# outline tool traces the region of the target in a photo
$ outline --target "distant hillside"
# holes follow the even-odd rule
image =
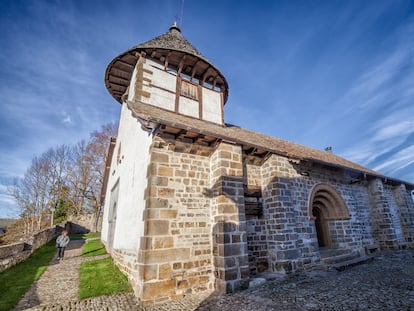
[[[10,219],[4,218],[0,218],[0,228],[6,227],[16,222],[18,220],[16,219]]]

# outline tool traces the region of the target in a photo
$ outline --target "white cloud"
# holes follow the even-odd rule
[[[401,119],[399,120],[394,120],[396,123],[380,128],[373,139],[373,141],[381,141],[403,136],[405,137],[407,136],[414,131],[414,120],[405,120],[401,121]]]
[[[387,171],[391,174],[403,169],[408,166],[414,163],[414,145],[411,146],[404,149],[403,149],[396,153],[384,162],[375,167],[374,170],[383,171]]]

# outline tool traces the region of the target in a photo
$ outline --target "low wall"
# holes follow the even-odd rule
[[[69,227],[67,228],[70,233],[80,233],[97,232],[101,232],[102,226],[102,214],[99,215],[98,222],[99,223],[95,224],[96,220],[95,214],[91,213],[92,214],[84,214],[73,216],[69,216],[67,220],[69,224]]]
[[[63,229],[61,228],[50,228],[39,232],[32,237],[29,241],[17,243],[6,245],[0,247],[0,272],[5,270],[10,267],[26,259],[37,249],[56,237],[58,233]]]

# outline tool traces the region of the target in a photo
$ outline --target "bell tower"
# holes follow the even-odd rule
[[[224,119],[223,108],[228,96],[228,85],[226,80],[219,70],[198,51],[182,34],[178,26],[175,24],[170,27],[168,32],[128,50],[114,59],[109,65],[106,71],[105,78],[106,87],[113,97],[120,103],[128,101],[133,103],[151,105],[177,113],[217,124],[224,125]]]

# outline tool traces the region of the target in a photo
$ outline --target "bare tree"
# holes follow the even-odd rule
[[[20,215],[24,223],[24,232],[28,235],[33,234],[34,230],[40,230],[47,214],[51,216],[54,211],[59,210],[59,215],[76,214],[87,212],[93,212],[96,216],[96,223],[99,216],[101,206],[100,193],[103,182],[105,167],[105,160],[111,137],[116,137],[117,124],[110,123],[101,127],[99,131],[92,132],[89,142],[82,141],[72,147],[65,145],[61,145],[55,148],[51,148],[38,157],[34,157],[23,178],[15,180],[9,191],[15,200],[21,211]]]
[[[86,156],[85,160],[90,170],[90,177],[87,190],[85,197],[89,200],[89,204],[95,215],[95,227],[97,223],[101,209],[100,196],[102,187],[104,180],[105,162],[111,137],[116,137],[118,125],[115,123],[109,123],[109,124],[102,126],[100,131],[96,131],[91,134],[91,138],[86,149]]]

